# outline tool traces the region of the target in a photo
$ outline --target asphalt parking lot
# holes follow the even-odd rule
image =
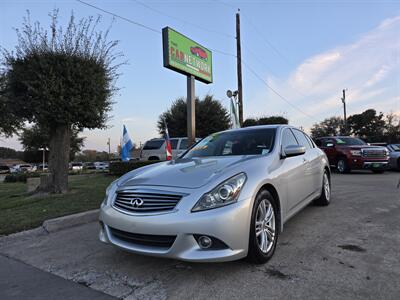
[[[270,262],[264,265],[251,265],[244,261],[208,264],[196,264],[130,254],[100,243],[97,238],[98,224],[92,223],[49,234],[20,234],[0,239],[0,254],[113,296],[125,299],[241,299],[245,298],[282,299],[400,299],[400,190],[399,186],[400,173],[373,174],[369,172],[360,172],[347,175],[332,174],[333,196],[331,205],[327,207],[309,206],[286,224],[274,256]]]

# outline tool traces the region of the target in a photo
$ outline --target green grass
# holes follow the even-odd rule
[[[70,180],[69,186],[70,190],[67,194],[62,195],[26,196],[26,183],[0,183],[0,235],[8,234],[37,227],[41,225],[45,220],[58,217],[80,212],[98,208],[103,200],[106,188],[111,181],[115,180],[115,177],[102,174],[82,176],[74,176],[73,180]]]

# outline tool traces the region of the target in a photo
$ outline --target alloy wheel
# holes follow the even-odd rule
[[[339,160],[337,165],[337,169],[338,169],[340,173],[343,173],[345,169],[345,162],[343,160]]]
[[[325,196],[327,201],[330,201],[331,192],[329,179],[327,174],[325,171],[323,178],[323,185]]]
[[[261,200],[257,209],[256,219],[255,224],[255,230],[257,242],[259,249],[264,253],[268,253],[274,245],[275,239],[275,215],[273,207],[270,201],[266,199]]]

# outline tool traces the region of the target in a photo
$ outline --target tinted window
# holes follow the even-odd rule
[[[181,140],[180,149],[187,149],[188,145],[188,139],[186,138]]]
[[[235,131],[229,131],[220,133],[216,133],[205,138],[192,148],[183,158],[213,156],[246,155],[257,155],[269,153],[273,148],[276,129],[274,128],[269,128],[265,129],[251,129]]]
[[[170,142],[171,140],[171,145],[172,149],[175,149],[173,150],[177,149],[177,147],[179,139],[171,139]]]
[[[333,139],[323,139],[322,142],[322,146],[324,147],[328,147],[328,144],[332,145],[336,144],[335,143]]]
[[[357,138],[347,137],[341,137],[339,138],[335,138],[336,144],[339,145],[365,145],[367,144],[363,141]]]
[[[300,145],[306,147],[306,149],[311,149],[311,147],[310,143],[302,132],[298,130],[293,130],[293,132],[297,140]]]
[[[315,148],[315,145],[312,140],[307,134],[303,133],[309,143],[311,148]]]
[[[322,146],[321,139],[316,139],[315,142],[316,145],[318,146]]]
[[[158,149],[163,145],[164,141],[165,140],[159,139],[161,140],[155,140],[147,141],[144,146],[143,149],[146,150],[153,150]]]
[[[290,145],[298,145],[297,141],[292,132],[290,129],[285,129],[282,136],[282,145],[283,149]]]

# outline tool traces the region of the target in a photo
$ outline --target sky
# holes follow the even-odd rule
[[[211,93],[229,110],[229,102],[225,92],[229,89],[235,90],[237,86],[236,65],[235,14],[240,7],[243,72],[243,97],[244,117],[256,117],[280,114],[288,118],[291,125],[302,127],[307,131],[314,124],[328,117],[342,115],[341,90],[346,89],[348,115],[359,113],[369,108],[373,108],[380,112],[400,114],[400,1],[313,0],[237,1],[147,1],[143,0],[105,1],[83,0],[87,3],[158,31],[168,25],[213,51],[213,83],[207,85],[196,80],[196,95],[202,97]],[[115,151],[122,134],[122,125],[126,125],[132,140],[137,144],[158,136],[156,124],[159,115],[170,107],[175,99],[186,95],[186,77],[163,67],[161,34],[113,16],[77,1],[16,1],[0,0],[0,45],[10,51],[14,48],[17,40],[14,28],[19,28],[28,9],[32,20],[38,20],[44,27],[50,24],[48,13],[59,8],[60,25],[66,24],[72,11],[77,18],[102,15],[101,27],[105,29],[111,25],[110,39],[119,40],[118,50],[122,52],[127,63],[120,68],[121,76],[116,83],[120,89],[113,99],[115,103],[106,130],[85,130],[81,135],[86,137],[84,149],[108,150],[107,139],[111,138],[111,150]],[[0,138],[0,147],[22,148],[16,137],[8,139]]]

